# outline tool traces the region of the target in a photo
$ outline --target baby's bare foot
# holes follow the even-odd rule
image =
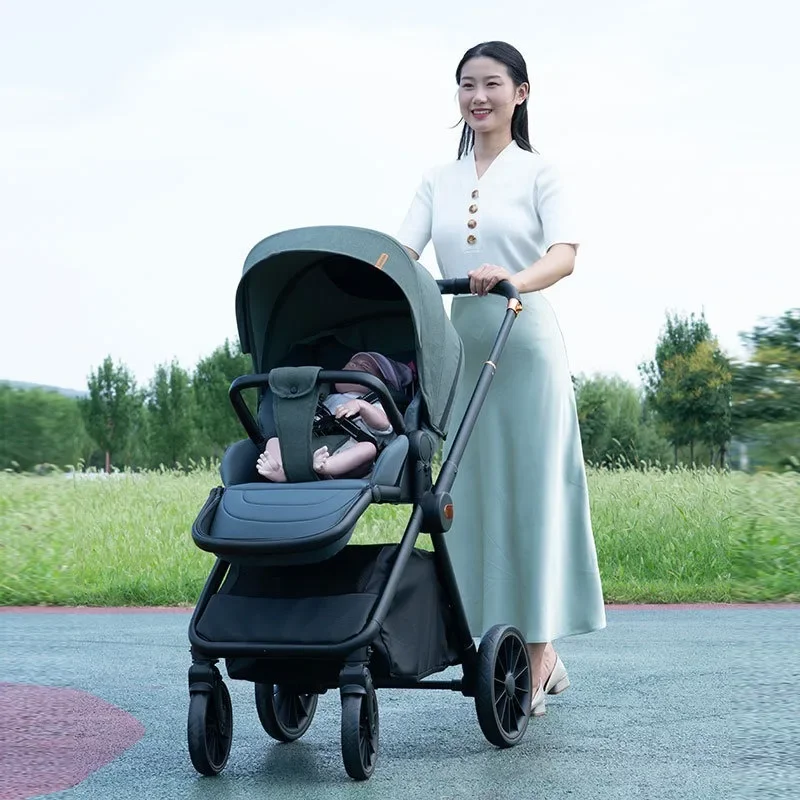
[[[279,481],[283,480],[281,466],[275,462],[266,450],[258,459],[256,467],[258,473],[268,480],[273,481]]]

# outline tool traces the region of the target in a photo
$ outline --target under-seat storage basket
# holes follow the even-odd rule
[[[234,563],[218,593],[212,596],[196,627],[199,635],[213,642],[307,643],[339,643],[363,631],[388,578],[398,545],[373,545],[349,545],[328,561],[300,566],[252,566]],[[396,594],[373,647],[370,668],[374,676],[422,678],[458,662],[458,650],[453,635],[452,612],[432,554],[415,548],[402,572]],[[227,659],[227,668],[231,678],[277,683],[307,675],[311,680],[336,681],[341,661],[270,660],[244,657]]]

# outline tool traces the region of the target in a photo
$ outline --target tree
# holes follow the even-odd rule
[[[51,464],[63,467],[86,459],[93,446],[86,432],[76,398],[40,388],[20,389],[2,383],[0,387],[0,469],[14,468],[26,471],[43,464]]]
[[[743,343],[750,349],[750,358],[737,366],[734,384],[735,397],[734,418],[737,432],[762,423],[791,422],[800,420],[800,308],[787,311],[783,316],[755,327],[752,332],[741,335]]]
[[[89,397],[80,401],[80,407],[87,431],[105,455],[105,471],[110,472],[112,455],[122,451],[127,446],[134,421],[141,407],[141,402],[136,390],[136,384],[133,375],[125,365],[121,364],[115,366],[109,354],[96,372],[92,371],[88,379]]]
[[[715,339],[700,342],[690,354],[677,354],[665,362],[663,375],[659,391],[659,408],[667,407],[671,418],[679,423],[683,441],[689,445],[691,463],[695,463],[695,442],[703,441],[712,448],[710,463],[714,462],[714,447],[719,452],[720,467],[724,467],[731,434],[731,386],[732,374],[729,362],[721,352]]]
[[[647,404],[657,414],[667,438],[673,446],[674,459],[677,464],[679,447],[689,445],[690,458],[693,464],[695,444],[700,441],[718,449],[720,464],[724,465],[731,434],[731,389],[732,375],[729,360],[722,352],[703,315],[698,319],[693,314],[687,318],[668,314],[666,325],[657,344],[654,360],[639,367],[643,379]]]
[[[768,320],[741,337],[749,352],[748,358],[735,366],[734,380],[733,426],[737,436],[751,447],[754,461],[762,467],[800,469],[800,335],[800,307],[785,312],[781,317]]]
[[[596,376],[591,378],[582,377],[575,381],[576,397],[584,456],[590,463],[609,466],[621,463],[635,465],[645,462],[659,462],[664,460],[669,446],[657,432],[649,415],[643,405],[640,393],[635,386],[617,377]]]
[[[194,398],[189,374],[174,361],[169,366],[163,365],[159,366],[150,385],[146,400],[149,455],[152,466],[164,465],[172,467],[180,463],[186,464],[193,455],[196,440]]]
[[[228,396],[229,386],[235,378],[250,373],[252,369],[250,357],[242,353],[238,343],[231,343],[226,339],[225,343],[214,350],[210,355],[198,362],[195,368],[192,381],[197,419],[197,427],[203,442],[203,446],[212,455],[220,457],[230,444],[244,437],[243,429],[234,411]]]

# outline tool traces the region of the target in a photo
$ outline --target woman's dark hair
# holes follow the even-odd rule
[[[460,85],[462,69],[469,60],[479,57],[491,58],[505,65],[515,86],[529,82],[526,63],[521,53],[510,44],[500,41],[489,41],[474,46],[465,53],[458,65],[456,72],[456,82]],[[511,122],[511,134],[519,147],[530,152],[535,152],[529,141],[527,98],[515,108]],[[464,120],[458,154],[459,160],[470,152],[474,145],[474,132],[468,123]]]

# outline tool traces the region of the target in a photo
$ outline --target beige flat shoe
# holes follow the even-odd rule
[[[531,711],[530,713],[532,717],[540,717],[545,715],[546,711],[546,693],[543,686],[540,684],[533,695],[531,703]]]
[[[566,670],[560,656],[557,656],[556,663],[551,673],[543,687],[543,694],[557,695],[566,690],[571,684]]]

